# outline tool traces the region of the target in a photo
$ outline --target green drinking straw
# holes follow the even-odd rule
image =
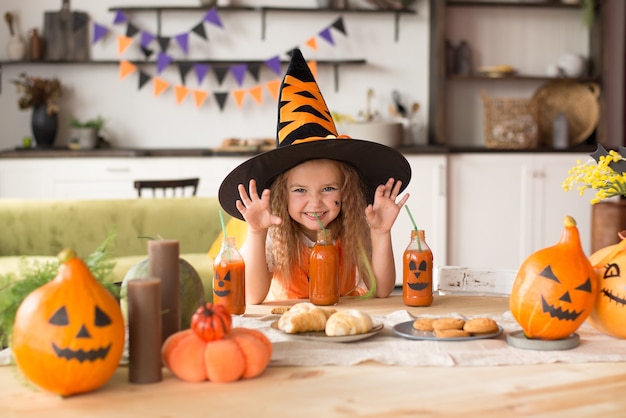
[[[418,231],[418,229],[415,222],[408,205],[405,205],[405,208],[407,212],[412,224],[415,231]],[[418,248],[420,252],[422,250],[421,246],[421,242],[418,238],[417,243],[418,241]]]
[[[330,239],[331,238],[327,236],[326,228],[325,228],[316,212],[314,215],[319,224],[321,228],[324,232],[324,236],[328,239]]]
[[[227,240],[227,236],[225,224],[223,216],[222,209],[218,210],[221,226],[223,234],[223,239],[226,240]],[[227,257],[229,262],[231,259],[230,251],[230,247],[228,245],[227,248]]]

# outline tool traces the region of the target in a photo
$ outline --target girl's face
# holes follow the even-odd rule
[[[316,216],[320,219],[325,227],[339,215],[341,207],[341,193],[342,175],[337,163],[329,160],[311,160],[292,168],[287,175],[288,199],[288,212],[291,218],[309,231],[316,231],[321,229]]]

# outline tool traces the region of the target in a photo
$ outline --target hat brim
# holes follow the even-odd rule
[[[406,158],[398,151],[385,145],[370,141],[355,139],[326,139],[326,140],[307,142],[271,150],[250,158],[231,171],[222,182],[218,194],[219,200],[222,207],[228,214],[243,221],[243,217],[236,207],[236,202],[240,197],[237,189],[239,184],[243,184],[247,190],[250,179],[255,179],[257,183],[257,190],[260,195],[264,189],[269,188],[278,175],[306,161],[317,159],[329,159],[343,162],[353,165],[358,171],[366,188],[366,197],[368,204],[373,202],[375,189],[380,185],[386,183],[389,178],[393,178],[402,182],[401,192],[407,187],[411,178],[411,168]]]

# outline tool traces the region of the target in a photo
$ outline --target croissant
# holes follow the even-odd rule
[[[308,302],[303,302],[294,305],[286,312],[281,316],[278,322],[278,328],[286,333],[296,333],[316,331],[324,331],[328,318],[336,311],[331,308],[322,308]]]
[[[339,311],[331,315],[326,323],[325,333],[329,336],[340,336],[360,334],[369,332],[373,327],[372,319],[367,313],[354,309],[345,310]]]

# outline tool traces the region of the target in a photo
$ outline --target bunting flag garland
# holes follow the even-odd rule
[[[194,90],[193,93],[194,102],[197,108],[201,107],[203,103],[204,103],[208,96],[208,92],[201,90]]]
[[[121,35],[118,35],[118,53],[119,55],[123,55],[124,53],[132,43],[132,38]]]
[[[170,56],[164,53],[160,52],[158,55],[157,60],[157,74],[159,74],[172,62],[173,58]]]
[[[147,47],[150,43],[156,39],[156,36],[148,32],[144,31],[142,31],[140,37],[140,45],[143,47]]]
[[[182,85],[177,85],[174,87],[176,99],[176,103],[179,105],[182,103],[189,93],[189,89],[186,87]]]
[[[75,32],[87,26],[88,20],[89,19],[87,14],[81,13],[74,13],[72,17],[72,32]]]
[[[315,37],[312,37],[305,43],[307,46],[313,50],[317,51],[318,49],[318,47],[317,42]]]
[[[94,23],[93,28],[93,38],[92,43],[94,44],[98,42],[99,40],[103,38],[108,34],[109,30],[108,28],[104,26],[97,23]]]
[[[120,62],[120,66],[119,75],[120,79],[123,79],[137,70],[137,66],[132,63],[128,61],[124,60]]]
[[[194,70],[196,74],[198,84],[201,84],[208,72],[210,68],[211,67],[207,64],[197,64],[194,66]]]
[[[138,89],[140,90],[144,87],[147,82],[151,80],[151,76],[143,71],[139,71],[139,78]]]
[[[188,33],[184,33],[179,35],[175,36],[175,39],[185,54],[186,56],[189,52],[188,39]]]
[[[230,65],[230,70],[234,77],[238,85],[241,86],[243,83],[246,71],[248,66],[244,63],[245,64],[239,64],[231,66]]]
[[[153,92],[155,97],[159,96],[169,87],[170,83],[158,77],[153,77],[154,88]]]
[[[260,62],[229,64],[219,64],[195,63],[191,61],[181,61],[177,63],[181,83],[173,86],[176,103],[180,106],[191,93],[196,108],[201,107],[207,100],[210,93],[200,88],[192,90],[186,87],[187,76],[193,68],[198,84],[202,84],[209,72],[213,72],[219,85],[223,84],[228,74],[232,75],[239,88],[226,92],[216,92],[212,94],[221,111],[225,108],[229,96],[232,95],[237,107],[242,108],[245,103],[246,95],[250,95],[257,105],[263,105],[263,91],[267,91],[273,100],[278,100],[281,82],[280,77],[260,84],[261,67],[266,67],[278,76],[282,76],[283,62],[278,54]],[[188,31],[171,36],[157,36],[134,25],[121,10],[116,10],[114,24],[126,23],[125,35],[117,35],[118,55],[123,55],[134,41],[135,36],[139,33],[138,45],[146,60],[148,61],[155,51],[148,46],[156,40],[160,49],[156,59],[156,74],[160,75],[174,60],[173,56],[167,53],[173,38],[185,55],[189,55],[189,34],[194,33],[201,38],[208,41],[208,37],[204,24],[209,23],[223,29],[224,27],[216,8],[214,7],[207,11],[202,20]],[[159,98],[173,83],[138,69],[136,65],[126,60],[120,60],[119,78],[124,79],[133,73],[138,71],[138,90],[142,89],[149,81],[153,81],[153,96]],[[333,23],[305,41],[305,45],[316,52],[319,48],[317,39],[318,35],[329,44],[335,47],[335,41],[331,30],[335,30],[347,36],[343,18],[339,17]],[[106,26],[93,22],[93,44],[97,43],[107,35],[109,30]],[[250,88],[243,88],[246,72],[258,83]],[[317,61],[309,61],[308,65],[313,75],[317,78]],[[294,48],[301,48],[297,45],[283,53],[291,58]]]
[[[182,84],[186,84],[186,77],[189,72],[192,68],[193,67],[193,63],[189,62],[180,62],[178,65],[179,72]]]
[[[232,91],[232,93],[233,97],[238,108],[240,108],[243,106],[243,102],[246,91],[241,89],[236,89]]]

